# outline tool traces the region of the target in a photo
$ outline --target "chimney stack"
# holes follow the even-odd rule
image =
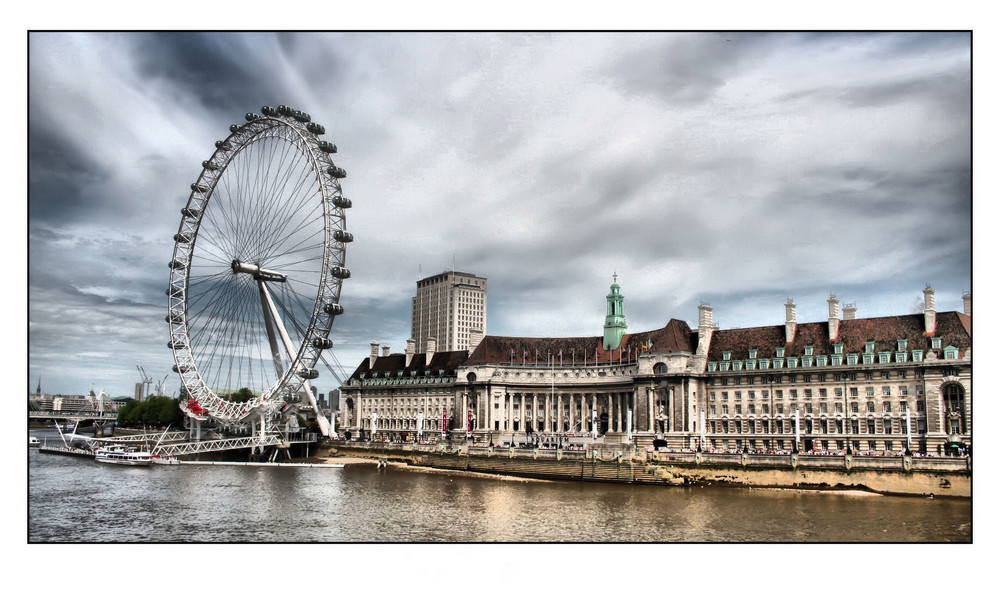
[[[707,355],[710,344],[712,334],[714,329],[713,322],[713,314],[712,307],[705,302],[698,306],[699,312],[698,345],[697,354],[703,356]]]
[[[369,368],[373,368],[376,360],[378,356],[379,346],[380,344],[377,342],[371,342],[370,345],[371,348],[369,360]]]
[[[429,337],[426,342],[426,355],[425,366],[429,367],[434,355],[436,348],[436,337]]]
[[[415,343],[416,343],[414,339],[408,339],[406,347],[405,368],[409,368],[411,362],[415,351]]]
[[[856,313],[857,309],[856,304],[845,304],[844,311],[843,320],[854,320],[856,317]]]
[[[389,356],[390,354],[390,347],[389,345],[385,345],[383,346],[382,347],[382,351],[381,355],[384,356]]]
[[[796,317],[795,304],[791,298],[788,299],[785,304],[786,317],[785,332],[786,344],[792,343],[794,339],[796,328]]]
[[[934,291],[929,285],[923,290],[924,296],[924,309],[925,335],[931,336],[934,334],[936,327],[936,317],[934,297]]]
[[[840,319],[839,312],[839,301],[832,293],[828,300],[829,310],[829,338],[831,341],[836,340],[839,333],[839,323]]]
[[[971,317],[972,305],[971,296],[971,292],[965,292],[962,297],[964,305],[964,314]]]

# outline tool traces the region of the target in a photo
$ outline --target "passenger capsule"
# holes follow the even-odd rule
[[[311,118],[309,114],[299,110],[294,110],[292,116],[298,121],[307,123],[311,121]]]
[[[204,169],[213,171],[218,169],[218,168],[215,164],[210,161],[207,160],[202,162],[202,165]]]
[[[261,118],[260,115],[255,114],[257,113],[248,112],[245,116],[245,120],[248,122]]]
[[[345,178],[347,175],[346,171],[342,168],[336,166],[332,166],[327,169],[328,174],[335,178]]]
[[[301,377],[305,379],[315,379],[319,377],[319,372],[315,369],[301,369],[297,374]]]
[[[173,236],[174,241],[180,243],[191,243],[191,237],[186,234],[178,233]]]
[[[354,239],[352,233],[346,231],[340,230],[335,230],[333,234],[334,239],[340,242],[345,242],[343,243],[352,242]]]
[[[320,349],[328,349],[332,348],[333,344],[332,340],[325,338],[317,338],[313,340],[313,347]]]
[[[350,278],[351,275],[350,270],[345,267],[336,266],[331,269],[331,274],[335,277],[341,279],[345,279]]]
[[[182,215],[186,217],[193,218],[197,218],[200,214],[200,210],[192,208],[188,208],[186,207],[181,210]]]
[[[306,126],[307,130],[317,135],[321,135],[325,133],[325,128],[321,125],[317,123],[311,122]]]
[[[239,126],[235,124],[231,124],[233,125],[230,125],[229,130],[233,133],[235,133],[239,128]]]
[[[318,145],[319,149],[327,153],[337,153],[337,146],[330,142],[324,141],[320,141]]]
[[[187,347],[183,341],[173,342],[175,341],[170,341],[167,345],[168,348],[173,349],[183,349]]]
[[[336,206],[342,208],[352,208],[352,202],[350,199],[338,196],[336,196],[332,199],[332,203]]]
[[[232,145],[227,142],[223,141],[216,141],[215,146],[219,149],[227,151],[231,149]]]
[[[192,183],[194,184],[191,184],[191,189],[198,192],[202,193],[206,193],[210,190],[207,186],[196,183]]]
[[[179,367],[175,364],[172,368],[172,370],[176,373],[182,373],[187,372],[191,369],[188,365],[183,365]]]
[[[281,115],[288,116],[292,116],[293,112],[293,109],[287,106],[283,105],[279,105],[277,110]]]
[[[273,107],[265,105],[261,108],[262,113],[266,116],[277,116],[277,110]]]
[[[182,297],[183,291],[181,287],[176,286],[172,286],[165,292],[168,297],[178,298]]]
[[[186,264],[183,262],[175,259],[170,261],[168,265],[171,269],[176,270],[182,270],[186,268]]]
[[[326,314],[335,316],[340,315],[344,313],[344,309],[342,305],[338,304],[330,303],[325,304],[323,309]]]
[[[165,319],[167,323],[174,324],[183,324],[183,316],[179,314],[169,314]]]

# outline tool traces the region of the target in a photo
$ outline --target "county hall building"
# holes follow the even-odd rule
[[[841,308],[835,296],[828,300],[829,319],[822,322],[798,323],[793,301],[786,302],[784,324],[724,330],[715,325],[711,306],[700,305],[697,329],[676,318],[656,330],[628,333],[623,296],[616,280],[611,286],[602,336],[543,338],[474,335],[469,349],[438,351],[435,338],[407,342],[405,354],[373,342],[371,355],[358,366],[341,388],[342,408],[338,429],[347,439],[413,442],[465,441],[479,444],[578,447],[595,443],[625,443],[678,450],[843,452],[892,454],[907,450],[918,453],[941,453],[948,446],[971,446],[971,294],[963,295],[964,311],[936,312],[934,290],[925,288],[923,313],[857,319],[855,305]],[[485,279],[461,273],[480,288],[473,291],[471,307],[485,323]]]

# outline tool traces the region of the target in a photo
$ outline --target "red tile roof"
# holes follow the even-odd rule
[[[575,361],[582,364],[585,358],[588,363],[613,361],[618,359],[619,350],[608,352],[602,348],[603,337],[540,338],[485,336],[466,363],[470,365],[481,364],[528,363],[546,364],[549,354],[558,357],[561,350],[563,364]],[[694,352],[697,344],[697,337],[683,320],[671,319],[665,327],[651,331],[629,334],[623,337],[621,347],[626,358],[631,350],[633,355],[645,344],[651,344],[652,351],[683,351]]]
[[[397,377],[402,370],[402,377],[414,377],[425,376],[426,371],[430,371],[430,376],[438,376],[440,371],[444,371],[446,376],[453,376],[457,368],[464,363],[468,355],[468,351],[462,351],[434,352],[430,365],[426,365],[426,353],[414,354],[409,367],[406,367],[405,354],[395,354],[377,357],[373,366],[369,366],[369,358],[364,359],[351,376],[356,379],[360,378],[363,373],[367,378],[377,374],[381,377]]]
[[[865,342],[874,341],[874,353],[885,351],[896,352],[898,339],[907,339],[907,351],[916,350],[930,351],[931,347],[930,337],[924,335],[924,314],[920,314],[848,320],[840,320],[837,340],[829,341],[829,322],[807,323],[798,323],[792,344],[785,344],[785,325],[714,331],[708,357],[710,361],[722,361],[724,351],[731,352],[730,360],[748,360],[750,349],[758,349],[757,358],[770,358],[775,356],[775,348],[784,347],[788,356],[804,356],[804,347],[811,344],[815,355],[833,354],[833,343],[844,343],[844,354],[864,354]],[[956,312],[939,312],[936,316],[936,330],[934,335],[942,338],[942,348],[953,345],[963,352],[971,347],[971,318]]]

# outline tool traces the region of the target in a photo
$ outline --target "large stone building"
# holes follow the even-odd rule
[[[468,273],[450,271],[417,281],[417,294],[412,299],[411,337],[420,351],[428,351],[428,341],[434,338],[436,349],[442,351],[465,350],[473,351],[485,334],[487,322],[487,279]]]
[[[700,305],[698,329],[672,318],[662,329],[627,334],[622,297],[616,281],[609,296],[603,336],[567,338],[533,338],[485,336],[474,350],[437,351],[432,340],[425,352],[417,353],[415,340],[410,340],[405,354],[378,353],[378,344],[341,389],[343,419],[338,429],[357,439],[415,440],[470,439],[478,443],[519,443],[574,444],[632,442],[678,449],[897,453],[906,450],[938,454],[949,442],[971,444],[971,296],[966,295],[964,312],[936,312],[933,289],[926,288],[924,313],[858,319],[855,306],[845,306],[843,317],[836,297],[829,300],[829,318],[826,322],[797,323],[794,302],[788,301],[784,325],[722,330],[714,322],[711,306]]]

